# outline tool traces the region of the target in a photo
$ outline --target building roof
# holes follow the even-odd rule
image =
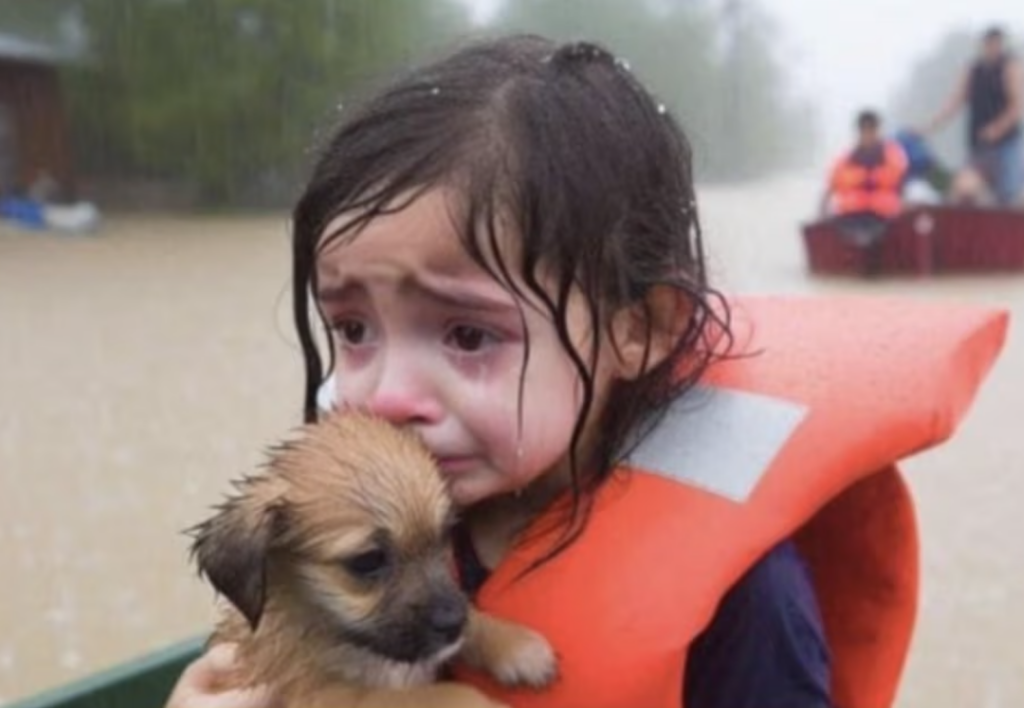
[[[0,61],[9,60],[49,65],[78,60],[79,52],[7,33],[0,32]]]

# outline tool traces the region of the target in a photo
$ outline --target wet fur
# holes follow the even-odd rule
[[[194,555],[200,570],[230,603],[210,643],[238,642],[239,671],[230,687],[270,682],[279,702],[297,708],[383,708],[422,707],[466,708],[497,705],[478,691],[463,685],[434,681],[439,667],[455,653],[505,684],[541,687],[554,679],[555,663],[551,648],[538,633],[474,611],[460,592],[453,576],[447,532],[453,520],[452,504],[432,458],[415,436],[368,416],[349,412],[301,429],[297,437],[273,450],[264,473],[236,482],[238,494],[221,506],[215,516],[195,528]],[[443,642],[426,629],[433,611],[459,616],[467,617],[458,640]],[[350,560],[381,549],[392,559],[385,574],[369,579],[350,571]]]

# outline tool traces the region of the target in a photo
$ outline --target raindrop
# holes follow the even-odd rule
[[[0,649],[0,671],[9,672],[15,667],[15,656],[13,648],[6,646]]]
[[[83,662],[81,654],[72,649],[67,649],[62,652],[59,660],[62,667],[66,669],[77,669]]]

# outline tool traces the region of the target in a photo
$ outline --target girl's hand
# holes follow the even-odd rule
[[[235,662],[235,644],[219,644],[209,650],[184,670],[164,708],[272,708],[272,697],[266,686],[252,688],[223,690],[222,687],[233,669]]]

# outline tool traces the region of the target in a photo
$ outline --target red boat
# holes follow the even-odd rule
[[[898,274],[928,275],[940,273],[997,272],[1024,271],[1024,211],[948,206],[914,206],[889,222],[879,241],[873,246],[858,245],[855,238],[833,218],[803,225],[803,238],[810,272],[817,274],[867,275],[872,268],[877,275]]]

